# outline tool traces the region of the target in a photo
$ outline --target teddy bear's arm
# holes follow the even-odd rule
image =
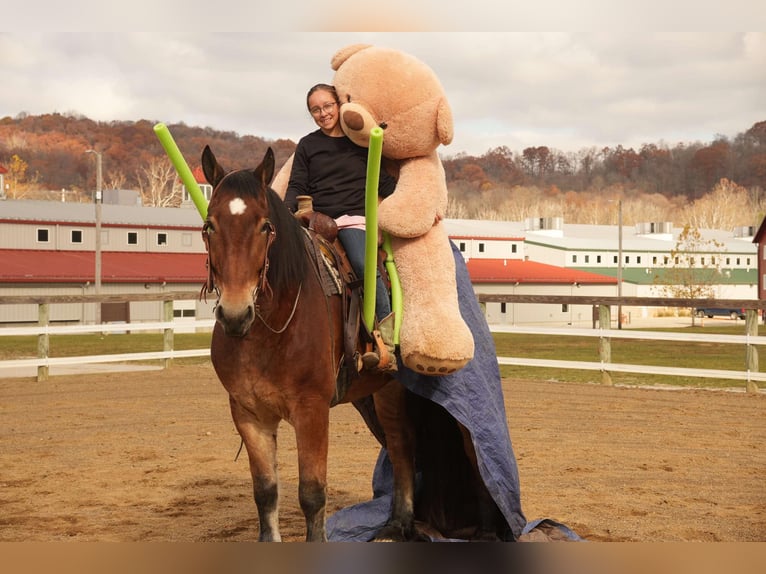
[[[447,191],[444,170],[438,157],[435,153],[431,156],[404,160],[401,165],[398,181],[394,192],[380,203],[378,211],[378,222],[381,229],[395,236],[406,238],[418,237],[426,233],[440,219],[444,217],[447,204]]]

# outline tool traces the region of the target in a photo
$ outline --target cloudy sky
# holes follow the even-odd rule
[[[766,32],[632,32],[623,30],[615,33],[571,32],[540,33],[536,32],[270,32],[184,33],[0,32],[0,117],[55,112],[80,114],[95,120],[148,120],[208,127],[272,139],[285,138],[295,141],[315,127],[305,108],[305,90],[315,82],[332,82],[331,58],[335,51],[349,44],[362,42],[404,50],[426,62],[439,76],[454,112],[456,138],[439,152],[448,156],[463,152],[478,156],[499,145],[518,152],[529,146],[545,145],[563,151],[619,145],[636,148],[645,143],[709,142],[719,133],[731,138],[766,118]]]

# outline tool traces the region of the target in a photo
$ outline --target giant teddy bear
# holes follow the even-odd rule
[[[395,192],[380,203],[378,213],[379,227],[390,235],[395,260],[402,288],[403,312],[400,335],[400,353],[405,366],[424,374],[447,374],[461,368],[473,357],[474,345],[472,333],[461,316],[458,304],[454,260],[448,236],[442,222],[448,203],[445,174],[436,150],[440,144],[449,144],[453,136],[452,113],[441,85],[434,72],[417,58],[397,50],[356,43],[341,49],[333,56],[331,64],[335,72],[333,83],[340,99],[340,121],[346,135],[358,145],[368,146],[371,129],[377,126],[383,128],[382,156],[396,162],[399,173]]]
[[[368,147],[371,128],[378,126],[384,129],[382,155],[388,166],[399,174],[395,192],[380,203],[378,213],[379,227],[391,236],[391,243],[402,289],[403,308],[400,333],[400,355],[404,364],[416,372],[429,375],[449,374],[463,367],[473,358],[474,346],[473,335],[460,314],[455,275],[455,264],[449,239],[442,222],[448,203],[445,174],[436,150],[440,144],[450,144],[453,134],[452,113],[439,80],[431,69],[415,57],[397,50],[356,43],[341,49],[332,57],[331,64],[335,74],[333,82],[339,96],[341,125],[347,136],[358,145]],[[272,186],[283,197],[289,179],[292,156],[276,176]]]

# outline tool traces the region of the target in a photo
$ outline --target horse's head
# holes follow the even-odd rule
[[[269,250],[275,235],[275,227],[269,217],[268,187],[274,172],[275,163],[273,151],[269,148],[259,166],[251,170],[238,170],[227,174],[207,145],[202,153],[202,167],[206,178],[214,189],[208,208],[207,218],[203,227],[203,236],[208,254],[211,283],[217,290],[220,297],[214,314],[228,336],[243,336],[247,334],[256,316],[255,299],[267,283]]]

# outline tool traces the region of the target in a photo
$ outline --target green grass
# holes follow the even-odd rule
[[[745,371],[745,345],[696,342],[659,341],[611,338],[612,362],[618,363],[716,369]],[[599,340],[595,337],[561,336],[495,333],[497,356],[578,361],[599,361]],[[115,334],[51,335],[49,357],[56,357],[161,351],[163,347],[163,335],[159,333],[135,333],[131,334]],[[614,384],[633,385],[665,385],[704,388],[745,387],[745,381],[611,372]],[[502,377],[577,382],[601,382],[601,373],[597,371],[511,366],[502,365],[500,369]],[[37,353],[37,336],[0,336],[0,360],[36,357]],[[174,335],[174,348],[178,350],[209,348],[211,333],[180,333]],[[666,332],[744,334],[744,324],[740,322],[735,325],[716,325],[654,330]],[[173,360],[181,364],[202,364],[209,361],[208,356]],[[759,325],[759,334],[766,332],[766,327]]]

